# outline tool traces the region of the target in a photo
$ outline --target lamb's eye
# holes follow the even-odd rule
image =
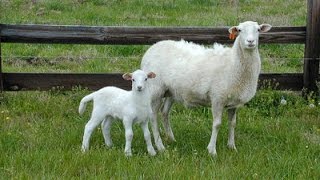
[[[147,78],[145,78],[145,81],[147,81]]]
[[[238,28],[238,32],[241,32],[243,30],[239,29]]]
[[[132,81],[135,81],[135,79],[132,79]]]

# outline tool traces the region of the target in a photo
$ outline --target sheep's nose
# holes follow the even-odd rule
[[[253,44],[254,42],[254,40],[247,40],[248,43]]]
[[[142,90],[142,86],[137,86],[137,88],[139,91]]]

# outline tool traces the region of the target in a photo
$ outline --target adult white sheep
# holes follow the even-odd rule
[[[132,91],[128,91],[115,87],[105,87],[84,97],[80,102],[79,111],[80,115],[85,111],[86,103],[93,100],[93,108],[90,120],[88,122],[85,127],[82,145],[82,150],[87,151],[89,147],[89,143],[92,132],[100,123],[101,125],[105,142],[108,147],[112,146],[112,140],[110,134],[111,123],[117,119],[121,119],[124,125],[126,142],[125,147],[125,153],[128,157],[132,155],[131,144],[133,136],[132,125],[134,123],[140,123],[142,128],[147,146],[148,153],[153,156],[156,154],[151,141],[150,132],[148,128],[148,121],[151,115],[151,101],[147,85],[147,78],[155,78],[156,75],[152,72],[148,73],[148,74],[141,70],[137,70],[131,74],[127,73],[123,75],[124,80],[132,80]]]
[[[213,114],[213,121],[212,132],[210,142],[207,147],[210,154],[216,155],[216,144],[217,136],[224,108],[228,108],[229,128],[228,146],[236,151],[234,136],[234,131],[236,123],[236,109],[250,100],[256,93],[258,79],[261,65],[258,47],[259,33],[269,31],[272,25],[266,24],[259,25],[255,22],[249,21],[240,24],[229,29],[230,34],[237,36],[232,48],[224,47],[216,43],[213,48],[206,48],[202,46],[183,41],[174,41],[168,40],[159,42],[150,47],[145,54],[140,67],[145,71],[153,70],[157,75],[158,78],[151,84],[152,90],[151,94],[152,98],[153,114],[152,119],[154,138],[158,149],[163,150],[164,148],[158,129],[157,114],[163,101],[163,96],[169,96],[165,101],[163,110],[165,131],[173,141],[174,138],[168,118],[169,111],[172,103],[172,99],[182,102],[188,106],[196,106],[198,105],[211,106]]]

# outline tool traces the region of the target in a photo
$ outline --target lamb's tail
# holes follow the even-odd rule
[[[86,108],[87,102],[91,101],[92,99],[93,101],[93,96],[94,98],[93,94],[90,94],[88,95],[83,98],[82,99],[80,102],[79,109],[79,113],[81,116],[84,112]]]

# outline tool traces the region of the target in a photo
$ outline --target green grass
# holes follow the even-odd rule
[[[90,152],[83,154],[80,149],[83,131],[90,114],[91,106],[81,118],[77,112],[79,101],[89,91],[77,88],[72,91],[62,91],[58,89],[45,92],[4,92],[0,98],[0,175],[1,179],[110,179],[130,178],[139,179],[265,179],[320,179],[320,107],[317,103],[313,109],[308,106],[315,101],[311,99],[305,100],[295,93],[274,91],[268,89],[259,91],[254,99],[239,110],[236,137],[237,152],[227,149],[227,120],[225,114],[219,134],[217,147],[218,157],[214,158],[209,155],[206,148],[210,138],[212,123],[212,116],[209,108],[201,108],[188,109],[176,103],[171,112],[172,126],[178,142],[170,142],[161,131],[167,150],[152,157],[148,156],[142,132],[138,126],[134,126],[133,157],[127,159],[124,155],[124,130],[121,123],[115,123],[112,128],[114,147],[109,150],[104,146],[100,128],[92,136]],[[26,1],[20,0],[0,0],[0,22],[14,24],[43,24],[115,26],[231,26],[245,20],[253,20],[263,23],[269,23],[275,26],[304,26],[306,17],[306,2],[299,0],[282,1],[278,0],[263,1],[253,0],[226,1],[182,0],[145,1],[139,0],[46,0]],[[149,46],[74,45],[24,44],[2,44],[3,66],[4,72],[120,72],[131,71],[139,67],[141,57]],[[261,44],[260,48],[263,72],[302,72],[304,45]],[[288,104],[284,106],[280,105],[281,96],[287,98]]]
[[[81,153],[80,148],[84,125],[89,117],[89,109],[82,118],[77,113],[78,101],[88,92],[84,90],[75,90],[68,92],[53,91],[47,92],[35,92],[5,93],[0,110],[1,122],[0,138],[1,142],[0,172],[4,178],[47,178],[62,177],[68,179],[76,177],[81,178],[105,178],[110,177],[127,178],[131,177],[138,178],[211,178],[272,179],[318,179],[320,175],[319,157],[320,151],[320,130],[319,121],[320,107],[310,108],[305,100],[291,93],[285,93],[268,90],[260,91],[252,101],[239,111],[236,135],[237,152],[232,151],[227,148],[227,121],[225,116],[218,138],[218,158],[209,157],[206,147],[209,141],[211,132],[211,114],[208,108],[198,108],[191,110],[176,104],[171,114],[173,126],[177,142],[164,141],[167,147],[167,151],[154,157],[148,157],[142,133],[138,126],[134,127],[133,158],[124,157],[124,132],[121,123],[116,123],[112,128],[112,135],[114,142],[114,148],[108,149],[104,146],[100,128],[96,130],[92,138],[90,151],[85,154]],[[288,101],[288,105],[282,107],[278,101],[284,95]]]

